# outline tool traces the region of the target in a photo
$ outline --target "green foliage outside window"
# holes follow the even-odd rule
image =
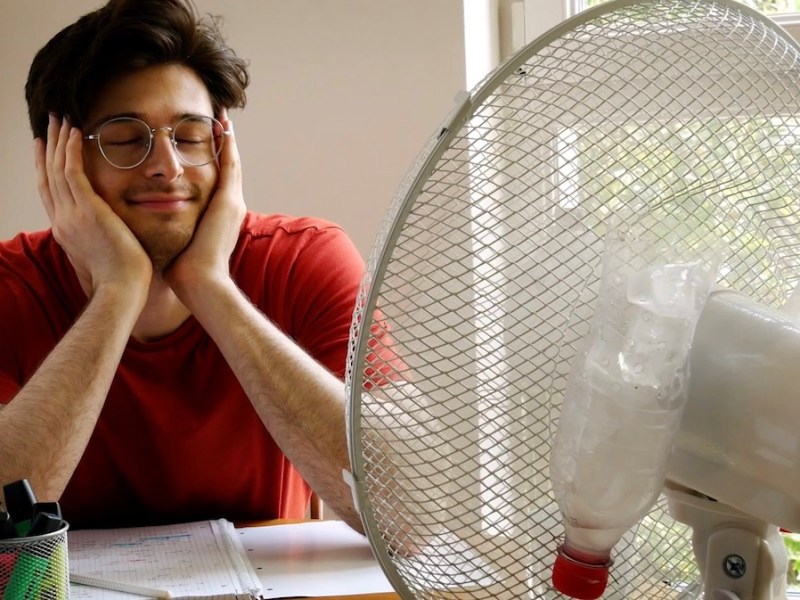
[[[761,11],[765,14],[776,14],[800,12],[800,2],[797,0],[738,0],[743,2],[744,4]]]
[[[738,170],[753,156],[760,156],[761,166],[755,169],[745,168],[749,173],[762,169],[763,177],[771,179],[769,204],[773,209],[785,202],[788,217],[796,188],[800,186],[798,175],[791,166],[800,163],[800,120],[785,119],[772,128],[766,121],[729,119],[707,120],[655,128],[621,127],[595,128],[595,138],[582,131],[581,153],[607,175],[605,180],[595,181],[597,196],[607,198],[602,202],[610,209],[609,197],[626,202],[625,194],[635,193],[641,197],[679,195],[687,192],[685,175],[697,175],[691,161],[701,161],[712,166],[706,179],[718,182]],[[798,282],[783,281],[774,268],[776,255],[780,253],[780,241],[771,238],[766,231],[738,225],[743,222],[758,223],[758,206],[751,206],[752,214],[735,214],[744,203],[739,201],[766,182],[762,180],[737,182],[735,178],[727,183],[728,188],[723,196],[709,197],[699,211],[685,215],[687,223],[701,236],[712,234],[725,239],[737,253],[745,258],[728,276],[728,283],[736,287],[737,272],[757,271],[765,283],[760,301],[772,305]],[[790,590],[800,590],[800,532],[785,534],[784,539],[789,559],[787,578]],[[800,13],[800,0],[739,0],[765,14]],[[693,579],[696,573],[692,558],[688,556],[680,560],[673,556],[666,561],[678,570],[677,578]],[[687,191],[702,194],[708,191],[701,178]],[[652,542],[663,550],[673,545],[664,538]],[[609,0],[584,0],[586,7],[599,5]],[[730,212],[720,211],[719,202],[731,204]],[[769,288],[774,288],[776,296],[770,297]],[[666,537],[679,534],[667,531]],[[725,220],[719,221],[720,214],[725,214]]]
[[[685,240],[699,242],[712,236],[724,241],[732,256],[720,281],[727,286],[747,292],[752,298],[771,306],[778,307],[798,282],[784,279],[788,269],[780,232],[776,233],[774,219],[793,220],[796,191],[800,186],[800,118],[728,117],[708,117],[680,122],[607,125],[576,132],[578,164],[591,165],[585,182],[579,174],[575,185],[584,193],[583,204],[598,203],[589,213],[603,211],[619,212],[622,206],[649,205],[657,213],[664,209],[686,227]],[[787,579],[791,590],[800,590],[800,537],[799,533],[784,536],[789,559]],[[677,562],[674,557],[667,561],[689,579],[693,568],[691,556]],[[650,540],[654,545],[653,557],[658,555],[657,547],[668,548],[679,546],[668,538],[680,534],[669,531],[660,539]],[[770,224],[761,220],[761,213],[774,215]],[[681,198],[694,197],[684,208]],[[664,204],[658,199],[673,199]]]
[[[793,533],[784,535],[784,540],[786,545],[789,558],[788,581],[791,589],[800,589],[800,534]]]
[[[690,122],[640,127],[631,125],[599,127],[586,131],[576,131],[582,163],[594,165],[591,182],[576,182],[581,189],[601,205],[597,210],[615,211],[614,201],[626,204],[642,201],[649,204],[657,197],[679,197],[686,194],[708,195],[693,212],[682,215],[688,228],[694,230],[697,239],[712,235],[725,240],[740,260],[726,275],[726,282],[735,289],[738,277],[756,272],[765,285],[750,296],[769,305],[778,306],[798,281],[784,281],[775,265],[781,262],[781,242],[759,222],[758,213],[767,206],[779,218],[790,220],[800,179],[800,172],[793,167],[800,163],[800,118],[782,118],[772,123],[769,119],[700,119]],[[681,544],[669,540],[678,536],[684,538],[688,533],[657,522],[641,529],[647,532],[640,541],[642,551],[660,572],[671,570],[674,580],[691,581],[698,575],[693,556],[680,554]],[[783,535],[789,559],[787,578],[790,590],[800,591],[800,532]],[[738,0],[746,5],[769,15],[800,12],[800,0]],[[769,196],[761,204],[744,202],[755,191],[769,188]],[[597,6],[610,0],[584,0],[584,7]],[[724,180],[724,193],[711,192]],[[704,177],[697,164],[709,169]],[[599,170],[606,177],[596,177]]]

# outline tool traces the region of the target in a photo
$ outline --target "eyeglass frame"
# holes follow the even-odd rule
[[[177,121],[173,126],[152,127],[145,121],[137,117],[123,116],[114,117],[99,124],[96,129],[96,133],[85,135],[83,139],[97,142],[99,151],[105,160],[113,167],[124,170],[134,169],[146,161],[153,149],[153,143],[155,134],[160,131],[168,131],[172,147],[176,155],[184,165],[192,167],[200,167],[209,164],[218,158],[224,144],[225,137],[230,136],[232,132],[224,128],[221,122],[217,118],[204,115],[187,115]],[[100,134],[104,126],[117,121],[137,121],[147,128],[149,135],[147,150],[141,160],[133,165],[124,167],[113,163],[105,153],[100,138]],[[221,141],[212,158],[205,163],[197,164],[188,162],[177,149],[177,141],[175,137],[175,129],[185,121],[198,118],[207,119],[219,126],[222,133]]]

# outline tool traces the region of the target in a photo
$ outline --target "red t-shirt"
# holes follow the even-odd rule
[[[156,342],[129,341],[88,447],[60,500],[65,518],[74,528],[138,525],[224,517],[235,521],[302,517],[311,491],[273,441],[214,342],[192,316],[174,332]],[[334,373],[343,378],[352,313],[363,270],[363,259],[338,226],[318,219],[248,214],[231,261],[231,272],[239,287],[276,325]],[[0,247],[0,402],[8,403],[74,322],[87,301],[68,259],[48,231],[20,235]]]

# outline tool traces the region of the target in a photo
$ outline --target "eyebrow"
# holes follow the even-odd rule
[[[85,132],[93,132],[101,125],[113,119],[120,118],[133,118],[141,120],[150,126],[150,125],[144,117],[143,113],[135,112],[123,112],[119,113],[108,113],[92,121],[90,126],[85,127]],[[198,113],[185,112],[173,114],[170,123],[175,123],[183,119],[193,117],[207,117],[211,116]],[[211,118],[217,118],[212,116]]]

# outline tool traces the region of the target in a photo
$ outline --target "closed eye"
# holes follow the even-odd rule
[[[150,140],[140,137],[134,137],[126,139],[109,139],[105,136],[102,141],[104,145],[109,146],[147,146]]]
[[[186,145],[193,145],[204,144],[208,142],[208,139],[202,139],[198,138],[194,139],[185,138],[181,138],[175,140],[177,144]]]

